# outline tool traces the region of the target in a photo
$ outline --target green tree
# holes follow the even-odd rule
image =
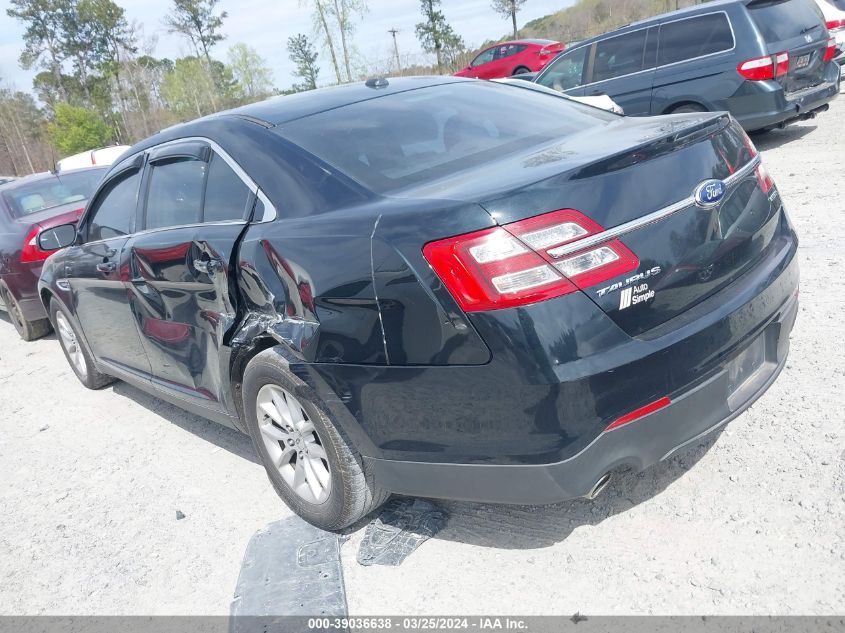
[[[317,87],[317,81],[320,69],[317,64],[318,54],[314,46],[304,34],[298,34],[289,38],[287,44],[287,49],[291,60],[296,66],[293,76],[300,78],[303,82],[293,86],[294,90],[299,91],[314,89]]]
[[[213,65],[209,50],[226,37],[221,32],[223,21],[228,15],[226,11],[216,12],[216,7],[219,0],[173,0],[173,10],[165,17],[164,22],[170,32],[180,34],[187,38],[192,44],[198,57],[204,56],[209,68]]]
[[[108,126],[98,114],[92,110],[63,103],[58,103],[55,108],[55,116],[54,121],[48,125],[48,136],[54,147],[64,156],[81,152],[104,146],[112,140],[111,131]]]
[[[229,48],[228,52],[229,68],[244,98],[248,101],[254,101],[265,98],[273,92],[272,72],[268,66],[266,60],[260,56],[256,50],[243,43],[238,43]]]
[[[492,7],[494,11],[506,19],[510,18],[512,21],[514,39],[518,38],[517,14],[524,4],[525,4],[526,0],[492,0]]]
[[[421,11],[425,20],[416,25],[416,34],[424,50],[429,53],[435,53],[438,71],[441,75],[444,71],[444,61],[452,64],[459,53],[463,51],[465,47],[462,38],[456,34],[446,20],[443,13],[440,9],[441,0],[421,0]]]
[[[65,57],[63,35],[64,18],[72,0],[10,0],[11,7],[6,10],[7,15],[20,21],[26,26],[23,38],[24,48],[20,56],[21,67],[28,70],[37,65],[50,71],[53,76],[53,82],[59,97],[66,100],[67,96],[63,82],[62,67]]]

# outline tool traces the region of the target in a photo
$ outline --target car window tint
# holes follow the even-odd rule
[[[584,67],[589,46],[585,46],[558,57],[538,79],[537,83],[559,91],[571,90],[582,85]]]
[[[755,23],[768,44],[775,44],[800,37],[824,26],[824,18],[820,10],[813,0],[777,0],[768,2],[759,2],[749,5],[749,11]]]
[[[493,61],[497,48],[492,48],[485,51],[478,55],[472,63],[473,67],[481,65]]]
[[[663,65],[691,59],[732,49],[735,44],[727,16],[723,13],[715,13],[668,23],[661,25],[658,52],[658,64]]]
[[[598,82],[637,72],[643,70],[643,61],[647,30],[647,28],[597,42],[593,71],[592,82]]]
[[[130,233],[134,216],[136,211],[138,190],[140,182],[140,171],[134,171],[126,175],[120,176],[108,183],[94,202],[90,215],[91,219],[88,224],[88,241],[95,241],[113,238]]]
[[[276,127],[278,133],[375,193],[385,193],[447,177],[552,143],[560,143],[569,136],[617,119],[615,115],[575,103],[544,92],[489,82],[459,82],[392,94],[309,116]]]
[[[212,222],[243,219],[250,192],[246,185],[240,178],[219,155],[215,154],[208,167],[208,182],[206,191],[203,222]]]
[[[202,217],[203,194],[208,166],[207,162],[191,159],[179,159],[155,164],[152,168],[146,207],[145,229],[152,229],[199,223]]]

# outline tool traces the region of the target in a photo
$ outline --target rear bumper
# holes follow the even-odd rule
[[[23,316],[28,321],[37,321],[48,317],[38,295],[37,285],[41,267],[27,268],[20,272],[13,273],[3,276],[3,282],[17,301]]]
[[[544,504],[586,496],[604,474],[623,467],[640,471],[675,454],[723,426],[746,410],[769,388],[784,367],[789,349],[789,334],[797,314],[798,300],[794,295],[763,331],[766,353],[765,364],[738,389],[731,393],[727,367],[685,392],[673,395],[672,404],[630,424],[601,434],[589,445],[573,457],[556,463],[527,465],[445,464],[366,459],[378,481],[388,489],[399,494],[497,503]]]
[[[838,96],[840,88],[840,69],[835,63],[829,63],[824,83],[801,91],[787,94],[776,82],[746,82],[745,90],[728,101],[730,111],[746,130],[751,131],[759,130],[796,122],[825,106]]]

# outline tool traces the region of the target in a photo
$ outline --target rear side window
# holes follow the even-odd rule
[[[195,224],[201,222],[202,205],[206,171],[208,164],[203,161],[182,159],[154,164],[152,168],[146,210],[146,230],[180,225]]]
[[[813,0],[780,0],[751,3],[748,8],[755,23],[768,44],[774,44],[797,38],[824,26],[824,17]]]
[[[116,178],[108,183],[97,198],[91,211],[88,232],[88,241],[98,241],[126,235],[130,233],[137,205],[137,198],[140,182],[140,171],[134,171]]]
[[[597,42],[593,70],[592,82],[598,82],[642,71],[644,67],[644,52],[646,40],[647,28]]]
[[[731,50],[734,46],[734,39],[727,16],[723,13],[714,13],[668,23],[661,25],[658,49],[658,65],[671,64],[725,51]]]
[[[250,190],[240,178],[219,155],[215,154],[209,164],[208,181],[205,199],[203,218],[203,222],[214,222],[243,219],[250,194]]]
[[[504,157],[559,141],[569,136],[617,119],[615,115],[574,103],[567,99],[533,90],[486,82],[460,82],[401,92],[353,104],[300,119],[277,127],[276,132],[375,193],[385,193],[420,184],[500,160]]]

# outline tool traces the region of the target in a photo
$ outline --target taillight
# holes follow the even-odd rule
[[[828,62],[832,60],[836,57],[837,50],[837,46],[835,38],[830,37],[828,41],[827,48],[824,55],[824,62]]]
[[[548,47],[544,47],[540,49],[538,54],[542,57],[550,55],[553,52]]]
[[[560,210],[502,226],[428,243],[423,250],[425,258],[461,307],[468,312],[482,311],[521,306],[569,294],[580,288],[584,289],[640,267],[638,258],[616,238],[580,250],[574,247],[578,241],[602,233],[603,228],[579,212],[572,210]]]
[[[789,68],[789,56],[788,52],[778,53],[775,57],[775,78],[777,78],[788,74]]]
[[[749,80],[754,81],[760,81],[774,79],[774,63],[772,57],[766,56],[747,60],[742,63],[736,68],[740,75]]]
[[[826,22],[826,28],[830,31],[842,28],[845,28],[845,20],[832,20]]]
[[[760,187],[764,194],[768,194],[775,185],[773,179],[764,165],[761,162],[756,169],[755,172]]]
[[[37,225],[30,230],[25,239],[21,253],[21,263],[34,263],[46,260],[52,253],[47,251],[43,251],[38,247],[37,240],[39,234],[43,230],[41,226]]]

